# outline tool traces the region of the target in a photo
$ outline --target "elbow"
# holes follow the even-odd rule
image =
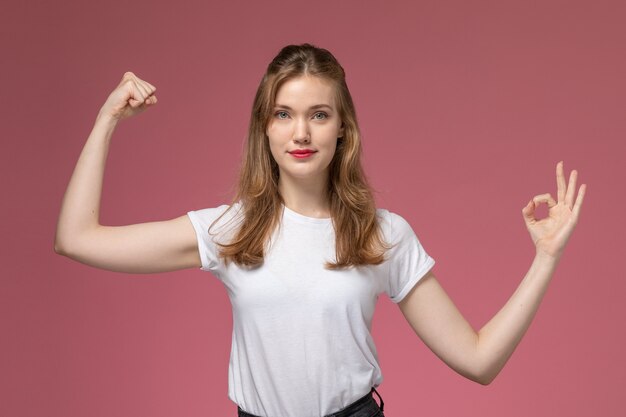
[[[66,251],[64,246],[57,240],[55,240],[54,245],[54,252],[57,254],[65,256],[67,255],[67,251]]]
[[[63,247],[60,240],[58,229],[55,235],[53,247],[55,253],[63,255]]]
[[[481,385],[486,386],[490,384],[497,376],[501,368],[499,368],[494,364],[486,363],[476,358],[474,360],[467,363],[465,367],[456,369],[457,372],[466,378]]]
[[[69,233],[65,230],[61,231],[57,230],[54,240],[54,244],[53,248],[55,253],[63,256],[70,257],[74,250],[77,246],[78,237],[82,236],[75,233]]]
[[[57,232],[55,236],[53,248],[55,253],[69,258],[74,260],[78,260],[84,258],[89,249],[94,246],[94,239],[90,236],[91,232],[82,231],[79,233],[74,232],[70,233],[65,231],[61,232]]]
[[[479,384],[485,386],[489,385],[495,378],[496,375],[486,374],[487,373],[483,374],[472,373],[470,374],[464,374],[463,376],[470,380]]]
[[[480,384],[484,386],[490,385],[499,373],[500,369],[490,368],[482,368],[473,373],[471,380]]]
[[[496,375],[482,375],[472,379],[476,382],[484,386],[490,385],[493,380],[495,379]]]
[[[65,255],[67,254],[65,241],[67,240],[65,235],[62,231],[57,228],[54,238],[54,244],[53,248],[55,253],[61,255]]]
[[[475,382],[484,386],[490,385],[492,383],[503,368],[508,358],[503,360],[499,355],[481,350],[477,347],[477,354],[474,358],[471,368],[471,375],[470,379]]]
[[[53,248],[55,253],[72,258],[84,252],[86,248],[92,248],[94,240],[93,235],[96,228],[79,228],[57,227],[54,238]]]

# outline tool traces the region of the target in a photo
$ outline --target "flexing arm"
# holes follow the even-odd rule
[[[103,176],[111,138],[118,122],[125,118],[138,114],[157,102],[154,95],[155,87],[127,72],[100,110],[91,133],[88,138],[81,153],[64,196],[58,221],[54,245],[55,252],[92,266],[113,271],[136,273],[152,273],[200,266],[196,235],[191,222],[186,215],[166,221],[142,223],[124,226],[104,226],[99,224],[99,213]]]
[[[431,271],[413,288],[399,304],[400,309],[413,329],[431,350],[449,366],[461,375],[485,385],[490,383],[505,365],[530,325],[545,293],[567,242],[578,220],[580,210],[587,185],[582,185],[574,204],[576,170],[571,173],[569,186],[566,190],[562,162],[557,165],[558,203],[548,194],[535,196],[522,211],[526,225],[536,246],[536,255],[528,272],[512,296],[495,316],[477,332],[470,326],[440,285]],[[546,202],[549,207],[549,216],[541,221],[534,217],[535,207],[538,202]]]

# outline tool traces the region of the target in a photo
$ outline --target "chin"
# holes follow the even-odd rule
[[[308,180],[325,176],[327,173],[327,171],[321,170],[315,170],[308,169],[304,170],[297,170],[281,171],[284,173],[281,175],[285,175],[294,179],[301,180]]]

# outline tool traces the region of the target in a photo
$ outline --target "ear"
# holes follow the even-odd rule
[[[338,137],[338,138],[342,138],[344,135],[345,127],[343,121],[339,130]]]

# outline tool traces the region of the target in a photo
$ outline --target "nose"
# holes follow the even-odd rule
[[[299,119],[296,123],[294,128],[293,141],[296,143],[310,143],[310,137],[309,126],[305,120]]]

